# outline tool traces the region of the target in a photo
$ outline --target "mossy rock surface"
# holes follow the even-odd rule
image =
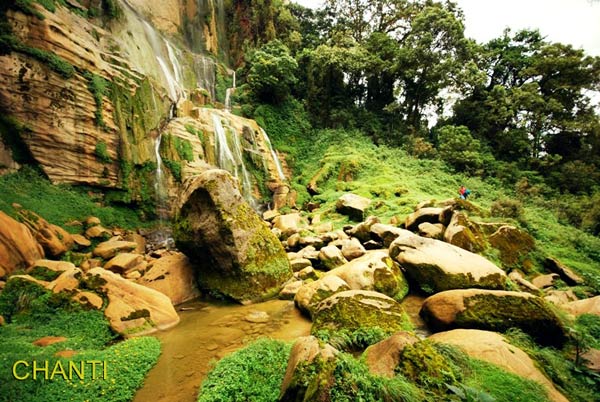
[[[397,263],[390,258],[386,250],[371,250],[364,255],[349,262],[327,273],[326,276],[335,275],[342,279],[349,285],[351,290],[368,290],[382,293],[400,302],[408,293],[409,286],[407,281]]]
[[[310,333],[315,334],[324,331],[334,332],[341,331],[351,331],[374,329],[379,329],[389,335],[399,331],[413,329],[410,320],[400,304],[393,299],[380,293],[371,291],[352,290],[337,293],[319,303],[313,316],[313,325]]]
[[[458,328],[466,328],[496,331],[505,331],[512,327],[516,327],[529,334],[539,343],[544,345],[561,346],[566,342],[567,338],[566,330],[559,318],[548,304],[541,298],[527,293],[473,289],[466,289],[441,292],[426,299],[421,309],[420,314],[433,331],[443,331]]]
[[[508,267],[520,266],[518,265],[526,259],[527,259],[528,255],[536,249],[534,238],[527,233],[512,226],[506,225],[501,227],[488,238],[491,246],[500,251],[500,258],[503,264]]]
[[[187,181],[179,202],[179,211],[176,216],[173,234],[178,248],[187,255],[195,266],[200,285],[206,289],[241,302],[259,300],[275,296],[284,284],[293,274],[286,254],[279,240],[274,236],[266,225],[242,197],[231,175],[223,170],[214,169],[205,172]]]
[[[437,240],[420,237],[404,230],[390,246],[390,257],[400,264],[409,279],[416,283],[424,292],[429,294],[453,289],[462,289],[475,288],[499,290],[505,289],[507,285],[507,277],[504,271],[485,258],[450,244]]]

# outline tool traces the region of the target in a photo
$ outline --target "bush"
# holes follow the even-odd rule
[[[503,199],[492,203],[491,210],[492,216],[499,217],[518,219],[522,218],[523,212],[523,205],[520,201],[516,200],[508,199]]]
[[[111,159],[108,153],[107,146],[107,145],[103,140],[99,140],[96,145],[95,150],[95,155],[98,159],[104,163],[111,163]]]

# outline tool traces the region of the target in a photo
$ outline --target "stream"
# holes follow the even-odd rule
[[[214,363],[228,354],[261,337],[268,337],[285,341],[292,341],[299,337],[310,335],[311,321],[303,316],[290,300],[274,300],[246,306],[214,301],[200,301],[189,302],[178,306],[181,322],[172,329],[154,334],[161,341],[162,353],[157,363],[149,372],[142,387],[135,396],[134,402],[154,401],[159,402],[196,402],[199,387]],[[419,336],[424,337],[428,335],[427,329],[418,314],[425,297],[409,294],[401,303],[412,321]]]

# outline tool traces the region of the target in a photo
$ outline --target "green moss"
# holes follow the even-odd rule
[[[343,330],[353,333],[356,331],[379,331],[386,336],[402,330],[412,330],[413,326],[407,314],[399,304],[393,304],[386,309],[382,309],[369,303],[370,297],[362,294],[340,297],[338,293],[338,296],[332,296],[332,301],[326,306],[321,305],[320,309],[314,314],[311,334],[320,334],[321,337],[330,339],[335,337],[335,333]],[[361,302],[366,299],[365,303]]]
[[[92,94],[94,98],[96,106],[95,115],[95,121],[97,126],[105,128],[106,126],[104,121],[102,112],[103,108],[103,100],[104,96],[108,94],[108,82],[103,78],[96,74],[90,73],[89,71],[85,71],[83,75],[88,81],[88,89]]]
[[[244,348],[229,355],[220,360],[208,374],[201,386],[198,397],[198,402],[211,402],[235,400],[270,401],[278,401],[279,391],[289,357],[291,345],[280,341],[261,339],[250,344]]]
[[[502,290],[506,289],[507,285],[507,278],[498,273],[479,278],[477,281],[470,273],[464,274],[455,274],[449,275],[441,270],[438,266],[429,264],[421,264],[416,267],[406,270],[406,275],[420,287],[422,291],[427,294],[431,294],[447,290],[475,288],[483,289]]]
[[[462,379],[461,371],[447,358],[438,351],[433,343],[426,341],[422,341],[411,345],[407,345],[402,351],[400,357],[397,371],[412,381],[437,393],[445,393],[447,385],[457,385]]]
[[[37,279],[50,282],[56,279],[62,273],[59,271],[54,271],[45,267],[41,266],[35,266],[27,273],[31,276]]]
[[[505,331],[512,327],[517,327],[531,335],[541,344],[561,346],[567,341],[566,330],[558,317],[543,299],[536,297],[504,296],[488,295],[483,294],[465,298],[464,303],[465,309],[456,315],[456,326],[463,328],[475,328],[496,331]]]
[[[181,162],[168,159],[163,159],[163,163],[169,170],[173,176],[176,180],[177,181],[181,183],[182,181],[182,167]]]
[[[95,154],[98,159],[104,163],[111,163],[112,161],[108,153],[107,145],[103,140],[99,140],[96,144],[95,150]]]

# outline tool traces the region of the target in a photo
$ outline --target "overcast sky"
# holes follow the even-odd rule
[[[485,42],[492,38],[500,36],[505,27],[509,27],[514,30],[525,28],[538,28],[542,34],[550,41],[569,43],[578,48],[584,48],[588,54],[600,56],[600,1],[585,0],[454,0],[463,10],[465,15],[466,35],[475,39],[480,42]],[[322,0],[291,0],[308,7],[315,8],[322,4]]]

